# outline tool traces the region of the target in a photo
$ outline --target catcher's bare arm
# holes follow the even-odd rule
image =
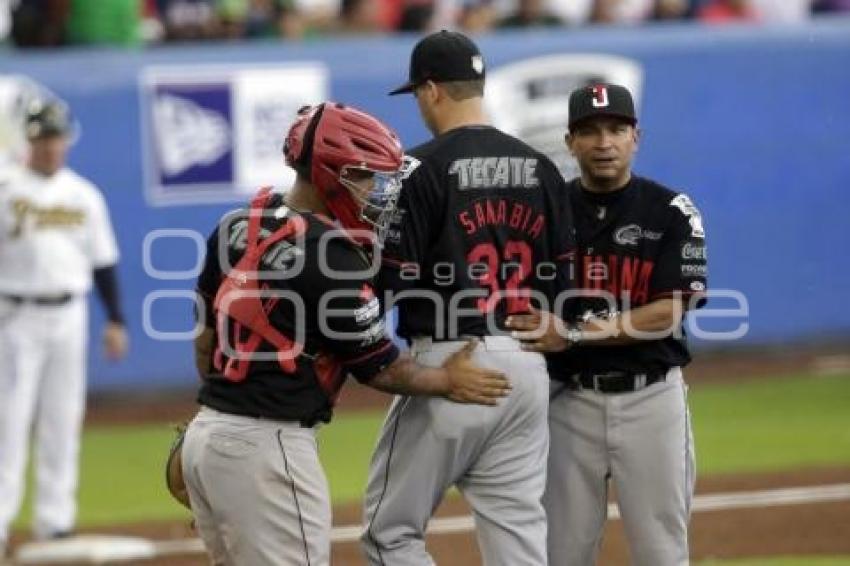
[[[400,394],[413,394],[443,396],[455,402],[494,405],[511,391],[511,386],[504,374],[497,371],[478,367],[471,361],[471,355],[477,345],[476,341],[469,341],[463,348],[454,354],[439,368],[430,368],[419,365],[408,355],[402,355],[393,363],[369,381],[369,385],[386,392]]]

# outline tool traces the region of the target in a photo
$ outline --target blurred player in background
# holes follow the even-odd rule
[[[115,267],[118,260],[118,250],[104,199],[96,187],[64,165],[72,126],[66,106],[58,101],[31,101],[25,115],[25,133],[30,145],[26,166],[7,165],[0,174],[0,357],[5,365],[0,375],[0,547],[6,547],[10,524],[19,510],[24,490],[24,474],[31,431],[36,439],[36,491],[33,529],[37,539],[67,536],[75,526],[79,443],[85,405],[88,333],[87,298],[93,279],[109,317],[103,336],[106,355],[114,360],[124,356],[128,345],[117,289]]]

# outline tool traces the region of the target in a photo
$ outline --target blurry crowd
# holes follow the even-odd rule
[[[290,40],[306,40],[332,35],[361,35],[454,28],[473,34],[500,28],[520,28],[540,26],[574,27],[589,25],[637,25],[653,21],[691,20],[711,24],[741,21],[794,23],[804,21],[819,12],[850,12],[850,0],[0,0],[0,42],[22,47],[92,44],[135,45],[180,41],[279,38]]]

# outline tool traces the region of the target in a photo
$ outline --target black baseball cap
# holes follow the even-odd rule
[[[594,116],[612,116],[621,118],[635,125],[637,121],[633,99],[628,89],[623,86],[614,84],[599,83],[586,86],[577,89],[572,92],[569,99],[569,122],[568,126],[571,130],[578,122]]]
[[[417,86],[429,80],[437,82],[480,80],[485,78],[484,60],[479,50],[472,40],[458,32],[442,30],[429,35],[418,42],[411,53],[409,73],[409,81],[389,93],[393,95],[412,92]]]

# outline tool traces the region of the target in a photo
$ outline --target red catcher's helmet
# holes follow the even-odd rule
[[[379,246],[383,241],[389,221],[397,201],[400,184],[403,153],[399,138],[393,131],[371,115],[351,107],[330,101],[317,106],[303,108],[287,135],[284,147],[285,162],[314,184],[329,210],[345,228],[356,231],[371,230],[375,232]],[[349,172],[358,169],[371,174],[374,182],[370,191],[366,194],[344,176]],[[365,240],[354,232],[353,236],[360,241]]]

